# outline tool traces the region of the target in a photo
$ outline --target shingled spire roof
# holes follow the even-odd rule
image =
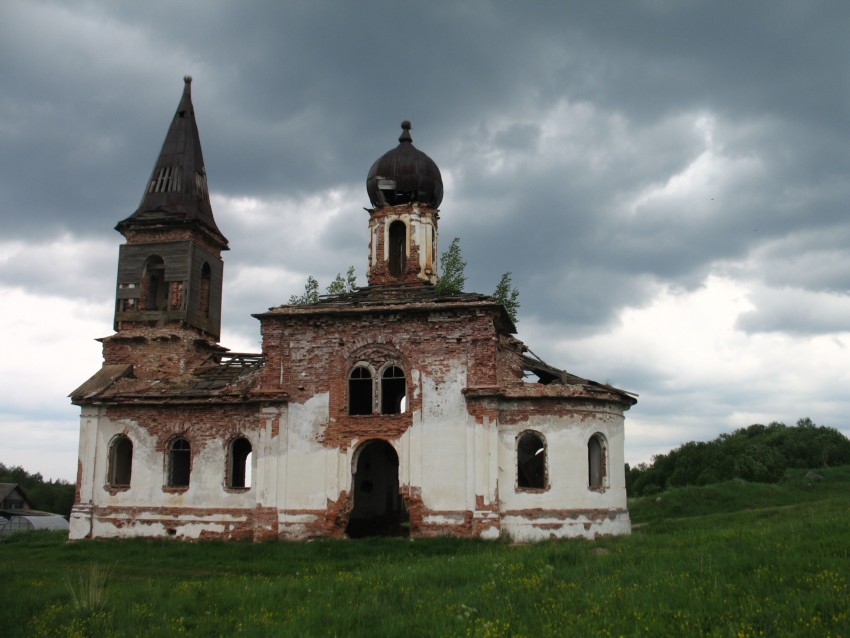
[[[215,223],[209,197],[206,173],[191,95],[191,76],[185,76],[182,96],[138,209],[128,218],[120,222],[116,228],[120,231],[129,226],[138,225],[178,223],[183,224],[200,223],[220,239],[225,247],[227,242]]]

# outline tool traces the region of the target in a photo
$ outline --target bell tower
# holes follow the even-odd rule
[[[126,239],[119,252],[114,328],[119,333],[140,328],[189,327],[205,340],[217,342],[220,336],[223,264],[220,253],[228,248],[228,242],[216,225],[210,204],[205,167],[191,96],[191,77],[185,76],[182,96],[138,208],[131,216],[118,223],[116,228]]]
[[[370,251],[367,277],[369,285],[417,284],[428,285],[436,283],[438,276],[437,264],[438,232],[438,207],[443,197],[443,186],[440,171],[431,158],[413,146],[410,133],[411,125],[408,120],[401,123],[403,131],[399,138],[399,145],[382,156],[372,165],[367,177],[367,189],[373,208],[369,209]]]

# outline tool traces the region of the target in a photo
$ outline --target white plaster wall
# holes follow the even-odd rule
[[[156,438],[132,419],[113,420],[106,413],[106,409],[86,407],[81,412],[80,459],[83,467],[80,504],[72,516],[70,538],[79,539],[91,534],[95,536],[164,536],[169,528],[179,528],[180,537],[194,538],[203,531],[225,532],[227,523],[244,520],[245,516],[219,513],[200,513],[192,509],[245,509],[246,513],[260,503],[273,501],[275,483],[268,483],[269,475],[276,477],[276,462],[277,452],[271,432],[272,410],[263,427],[242,432],[252,445],[252,486],[246,490],[226,490],[227,438],[213,438],[203,442],[191,436],[191,423],[182,424],[192,447],[192,462],[189,488],[175,492],[162,489],[166,483],[166,453],[156,449]],[[117,434],[126,434],[134,444],[130,487],[109,491],[107,479],[110,443]],[[122,521],[120,527],[103,520],[92,520],[91,507],[137,508],[133,516],[111,513],[110,517]],[[172,524],[162,523],[163,514],[157,510],[164,507],[186,509],[185,513],[173,518]]]
[[[410,469],[413,476],[418,476],[424,505],[428,510],[449,511],[466,511],[475,509],[477,494],[491,500],[495,498],[495,479],[491,454],[495,454],[495,428],[474,423],[467,412],[466,400],[462,393],[467,384],[466,369],[460,362],[453,362],[450,371],[437,380],[424,374],[419,374],[422,396],[422,415],[408,434],[421,452],[416,461],[421,465]]]
[[[597,534],[617,534],[628,533],[630,529],[627,515],[613,513],[627,508],[623,468],[624,420],[622,413],[615,407],[605,408],[587,405],[580,413],[580,417],[533,417],[522,423],[499,428],[499,492],[502,513],[520,510],[552,510],[552,517],[532,519],[509,515],[503,516],[502,527],[520,541],[547,538],[553,533],[558,536],[593,536]],[[516,436],[527,430],[533,430],[545,436],[547,448],[547,467],[548,489],[541,491],[518,490],[516,486]],[[587,442],[595,433],[601,433],[607,440],[607,484],[604,490],[591,490],[588,484]],[[565,521],[562,514],[569,510],[611,511],[613,518],[596,521],[581,516]],[[534,524],[561,524],[561,529],[553,531],[536,528]],[[590,529],[586,529],[587,522],[591,523]]]
[[[280,461],[282,468],[277,488],[282,498],[278,498],[278,507],[289,510],[318,509],[326,508],[328,500],[337,501],[341,491],[349,489],[350,469],[347,477],[339,470],[347,466],[348,455],[344,452],[323,446],[317,439],[317,434],[327,421],[329,413],[329,394],[325,392],[312,397],[304,404],[290,403],[286,422],[281,424]]]

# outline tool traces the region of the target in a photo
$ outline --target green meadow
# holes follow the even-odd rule
[[[68,543],[62,535],[40,532],[10,536],[0,543],[2,636],[504,636],[850,636],[850,466],[819,470],[822,479],[804,479],[805,470],[788,471],[784,480],[772,485],[732,481],[711,486],[680,488],[629,501],[635,529],[630,537],[550,542],[531,545],[449,539],[370,539],[351,541],[240,543],[130,540]]]

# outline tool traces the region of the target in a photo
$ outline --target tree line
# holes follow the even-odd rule
[[[756,424],[719,435],[715,440],[704,442],[689,442],[667,453],[654,456],[651,464],[642,463],[632,468],[626,463],[626,486],[629,497],[651,495],[672,486],[703,485],[739,478],[747,481],[771,483],[779,482],[788,468],[815,468],[850,464],[850,440],[834,428],[816,425],[808,418],[801,418],[793,427],[775,421],[768,425]]]
[[[75,491],[75,484],[62,480],[53,480],[45,481],[40,473],[30,474],[20,466],[7,467],[0,462],[0,483],[13,483],[20,486],[31,503],[34,509],[59,514],[69,518],[73,504]]]

